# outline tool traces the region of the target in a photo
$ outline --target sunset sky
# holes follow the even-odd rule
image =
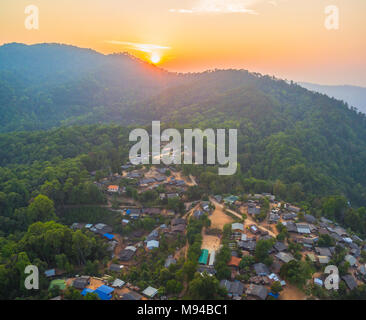
[[[349,84],[366,86],[366,0],[154,0],[0,0],[0,43],[19,42],[30,44],[45,42],[56,42],[91,48],[103,53],[127,51],[145,60],[153,60],[159,66],[168,70],[185,72],[219,68],[242,68],[287,79],[325,84]],[[338,5],[340,12],[339,30],[327,30],[323,24],[326,18],[325,7],[330,5]],[[39,30],[27,30],[23,24],[26,17],[24,10],[30,3],[39,7]]]

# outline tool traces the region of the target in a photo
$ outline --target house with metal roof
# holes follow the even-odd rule
[[[117,278],[118,279],[115,279],[112,285],[112,287],[117,288],[121,288],[125,285],[125,281],[122,280]]]
[[[318,256],[318,260],[320,264],[325,264],[329,263],[330,259],[328,256]]]
[[[142,293],[146,296],[150,298],[154,298],[154,296],[158,293],[158,289],[154,288],[150,286],[146,288]]]
[[[267,288],[264,286],[260,285],[250,284],[246,291],[246,294],[255,298],[257,298],[261,300],[265,300],[267,298],[268,292]]]
[[[111,264],[109,268],[109,270],[114,272],[118,272],[122,271],[123,267],[124,267],[123,265],[115,264]]]
[[[350,265],[352,267],[356,265],[357,263],[357,259],[351,255],[349,255],[349,254],[345,256],[345,261],[347,261]]]
[[[238,247],[243,250],[247,251],[252,252],[255,250],[256,246],[256,241],[251,241],[252,240],[248,241],[238,241]]]
[[[248,211],[247,209],[248,214],[253,215],[259,215],[260,213],[260,209],[262,208],[255,206],[252,206],[248,207]]]
[[[234,281],[225,280],[221,280],[220,282],[220,286],[226,289],[228,293],[229,296],[234,298],[235,297],[241,297],[244,291],[244,286],[241,282],[236,280]]]
[[[311,232],[309,225],[300,223],[296,223],[297,233],[304,234],[310,234]]]
[[[88,286],[90,283],[90,277],[88,276],[82,276],[75,279],[74,278],[73,285],[74,287],[81,290]]]
[[[275,255],[275,257],[276,257],[281,261],[285,263],[287,263],[295,259],[294,258],[291,253],[280,252]]]
[[[158,240],[159,236],[158,230],[156,229],[154,230],[147,236],[145,241],[147,242],[153,240]]]
[[[325,247],[315,247],[315,250],[318,255],[322,256],[326,256],[331,257],[332,255],[332,254],[329,248]]]
[[[136,250],[132,250],[127,247],[119,253],[119,260],[123,261],[127,261],[131,260]]]
[[[342,279],[346,283],[347,287],[351,290],[355,289],[357,287],[357,283],[354,277],[353,276],[348,274],[348,275],[343,276]]]
[[[261,263],[257,263],[253,265],[255,271],[258,276],[268,276],[266,275],[270,274],[270,272],[268,268],[265,264]]]
[[[216,253],[215,250],[212,250],[210,253],[209,263],[208,264],[209,266],[213,266],[214,265]]]
[[[147,242],[146,246],[148,250],[151,250],[159,247],[159,241],[155,240],[151,240]]]
[[[273,247],[274,247],[274,248],[277,252],[281,252],[287,250],[287,244],[286,246],[283,242],[279,242],[279,241],[275,243]]]
[[[233,232],[237,231],[244,232],[244,225],[241,223],[233,223],[231,226],[232,231],[235,231]]]

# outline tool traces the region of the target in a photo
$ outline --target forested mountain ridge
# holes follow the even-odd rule
[[[237,128],[239,133],[238,156],[241,172],[244,178],[254,178],[272,182],[281,181],[292,194],[291,200],[313,199],[323,195],[343,194],[355,205],[364,205],[366,193],[366,117],[340,101],[305,89],[295,84],[243,70],[218,70],[184,75],[167,72],[125,54],[105,56],[94,51],[61,45],[45,44],[30,46],[11,44],[0,47],[0,91],[1,131],[46,129],[62,125],[113,123],[125,125],[148,125],[153,120],[159,120],[177,127],[212,127]],[[73,158],[93,147],[92,141],[86,144],[82,141],[59,150],[52,137],[56,131],[58,144],[63,140],[70,140],[72,129],[51,131],[51,138],[41,132],[1,135],[0,165],[19,164],[28,165],[37,160],[47,161],[47,154]],[[91,127],[97,142],[100,138],[97,127]]]
[[[15,43],[0,46],[0,115],[0,132],[13,131],[46,129],[61,125],[65,121],[72,123],[79,117],[89,113],[93,114],[101,107],[105,113],[106,108],[123,110],[128,103],[135,102],[153,95],[161,89],[173,84],[177,77],[127,54],[121,54],[103,55],[92,50],[57,44],[40,44],[30,46]],[[107,114],[105,121],[111,121]]]

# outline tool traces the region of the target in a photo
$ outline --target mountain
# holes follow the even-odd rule
[[[97,108],[106,108],[122,110],[128,103],[135,102],[153,95],[158,91],[173,84],[177,76],[162,70],[126,54],[103,55],[92,50],[57,44],[41,44],[28,46],[23,44],[12,43],[0,47],[0,111],[2,115],[0,122],[0,131],[29,130],[46,129],[61,125],[65,122],[76,122],[78,117],[96,113]],[[106,121],[114,120],[107,117]]]
[[[309,90],[321,93],[337,99],[341,100],[345,102],[350,106],[356,108],[363,113],[366,113],[366,88],[362,87],[346,85],[339,86],[321,85],[309,83],[298,83],[303,87]]]
[[[238,160],[240,167],[240,183],[231,182],[231,187],[217,192],[232,192],[253,180],[258,178],[258,185],[273,185],[278,182],[288,200],[293,202],[310,201],[326,195],[343,194],[355,205],[366,204],[366,116],[347,106],[344,102],[306,89],[296,84],[244,70],[216,70],[185,75],[170,73],[125,54],[113,55],[103,55],[91,50],[53,44],[43,44],[31,46],[11,44],[0,47],[0,92],[1,132],[32,130],[36,133],[11,133],[0,136],[0,162],[2,166],[13,163],[27,165],[37,160],[46,161],[48,154],[71,157],[83,154],[91,147],[89,143],[71,146],[69,141],[65,148],[66,152],[60,152],[57,146],[63,141],[78,134],[77,125],[115,123],[125,125],[148,125],[153,120],[160,120],[177,128],[238,128]],[[93,139],[103,144],[104,138],[114,140],[102,133],[103,139],[96,132],[109,131],[102,125],[100,129],[90,128]],[[77,129],[43,132],[37,130],[72,125]],[[214,181],[210,189],[218,188],[218,184]],[[49,144],[52,135],[57,143]],[[250,188],[262,193],[263,188]],[[109,148],[107,154],[114,153]]]

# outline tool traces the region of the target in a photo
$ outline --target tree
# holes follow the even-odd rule
[[[166,288],[167,293],[174,294],[179,294],[183,289],[183,285],[181,283],[174,279],[172,279],[167,281]]]
[[[280,275],[291,283],[301,288],[305,285],[307,280],[311,278],[311,273],[312,275],[311,268],[307,262],[300,261],[296,260],[293,260],[288,263],[284,264],[283,264],[280,270]]]
[[[278,281],[276,281],[272,283],[271,288],[271,292],[274,294],[276,294],[282,291],[283,289],[281,283]]]
[[[192,280],[196,271],[197,266],[197,262],[189,260],[186,260],[183,266],[183,272],[185,276],[186,276],[188,281]]]
[[[270,249],[271,249],[274,244],[274,239],[269,239],[267,240],[259,240],[256,245],[255,252],[255,257],[258,262],[261,262],[266,264],[267,265],[273,264],[272,263],[272,259],[269,254]]]
[[[28,207],[28,211],[29,215],[30,216],[32,221],[41,221],[43,222],[51,220],[55,220],[56,218],[55,210],[53,201],[48,198],[47,196],[43,195],[38,195]]]
[[[71,286],[67,288],[64,293],[64,298],[67,300],[83,300],[83,296],[81,294],[78,290]]]
[[[189,284],[189,288],[188,292],[190,299],[197,300],[210,300],[225,297],[225,290],[219,286],[219,282],[215,277],[211,276],[206,273],[201,274],[197,273],[193,280]]]

